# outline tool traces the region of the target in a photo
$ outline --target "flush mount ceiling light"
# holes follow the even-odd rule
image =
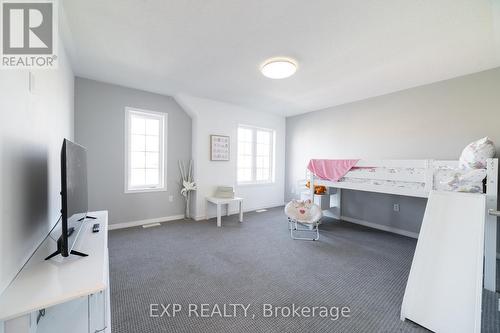
[[[296,72],[297,68],[297,64],[295,60],[288,58],[273,58],[267,60],[261,67],[261,71],[263,75],[269,78],[274,79],[281,79],[286,78],[292,76]]]

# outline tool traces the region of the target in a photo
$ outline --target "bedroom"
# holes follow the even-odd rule
[[[441,184],[453,182],[454,171],[443,180],[434,177],[436,161],[458,161],[467,145],[487,137],[497,146],[494,153],[486,142],[482,161],[495,163],[500,147],[500,5],[499,1],[299,1],[247,2],[238,0],[209,2],[167,0],[52,1],[52,17],[36,5],[25,20],[20,13],[27,8],[4,0],[2,22],[3,39],[19,45],[38,41],[51,47],[51,53],[13,51],[3,43],[0,76],[1,217],[0,224],[0,332],[53,332],[103,330],[110,332],[286,331],[335,332],[451,331],[446,325],[462,323],[440,314],[429,323],[411,316],[401,320],[406,290],[411,290],[411,281],[427,281],[417,267],[419,254],[427,263],[430,249],[438,256],[453,252],[465,264],[440,267],[481,281],[481,294],[471,283],[460,290],[471,290],[471,301],[449,299],[472,311],[467,323],[474,322],[474,331],[500,332],[498,255],[500,231],[490,214],[480,214],[479,222],[467,228],[454,228],[444,223],[429,224],[428,233],[451,241],[442,247],[430,237],[418,237],[425,220],[434,221],[428,198]],[[398,178],[424,184],[422,195],[351,184],[337,192],[343,181],[328,183],[327,193],[314,199],[322,209],[317,241],[293,240],[284,206],[294,200],[310,198],[308,163],[312,160],[355,160],[379,181]],[[57,239],[72,239],[57,229],[65,223],[60,211],[65,208],[63,173],[61,150],[64,138],[85,147],[88,215],[100,211],[97,221],[88,219],[76,229],[74,250],[90,254],[82,258],[72,255],[42,260],[53,251],[71,252],[71,246],[58,246]],[[484,165],[486,184],[470,199],[484,198],[488,207],[497,211],[498,185],[486,183],[498,179],[494,166]],[[34,67],[24,66],[31,53],[43,60],[56,59],[54,67],[47,60]],[[466,203],[450,202],[461,215],[473,214]],[[29,22],[24,39],[11,32],[24,21]],[[51,22],[52,40],[35,26]],[[485,227],[481,237],[470,242],[466,235],[481,231],[477,226]],[[453,247],[465,236],[464,256]],[[93,272],[81,267],[94,263],[102,266]],[[424,295],[432,286],[428,283],[416,288]],[[404,176],[400,166],[418,173]],[[90,276],[100,281],[91,289]],[[93,224],[100,225],[100,232],[92,233]],[[467,259],[482,267],[466,266]],[[467,197],[448,189],[445,193]],[[451,277],[441,272],[444,282]],[[24,1],[26,7],[38,1]],[[308,238],[308,230],[298,233]]]

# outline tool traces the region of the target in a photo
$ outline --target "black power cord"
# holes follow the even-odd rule
[[[42,310],[39,310],[37,317],[37,322],[36,320],[37,324],[38,324],[41,318],[41,317],[45,316],[45,309],[40,309]]]

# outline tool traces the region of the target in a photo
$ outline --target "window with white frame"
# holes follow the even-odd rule
[[[165,181],[165,170],[164,166],[165,154],[165,145],[167,114],[158,112],[130,108],[126,108],[125,113],[126,152],[125,163],[125,192],[130,193],[136,192],[159,191],[166,190]]]
[[[238,128],[238,148],[237,171],[237,181],[239,184],[252,183],[268,183],[273,182],[274,146],[274,139],[275,135],[274,130],[241,125]]]

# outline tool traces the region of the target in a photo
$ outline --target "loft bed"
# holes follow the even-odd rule
[[[327,206],[321,205],[323,209],[333,209],[338,219],[343,219],[341,201],[342,189],[363,191],[421,198],[428,198],[432,190],[445,191],[464,191],[460,184],[449,184],[447,180],[460,173],[459,161],[419,160],[359,160],[353,169],[345,174],[339,181],[335,182],[319,178],[309,171],[307,177],[311,185],[307,195],[315,199],[326,196],[316,195],[314,191],[316,185],[324,186],[329,189],[336,189],[334,194],[330,193]],[[497,210],[498,190],[498,172],[499,162],[497,158],[486,160],[486,169],[484,169],[485,181],[467,186],[467,191],[486,196],[484,252],[485,259],[484,264],[484,288],[491,291],[496,291],[496,276],[497,218],[488,212]]]

